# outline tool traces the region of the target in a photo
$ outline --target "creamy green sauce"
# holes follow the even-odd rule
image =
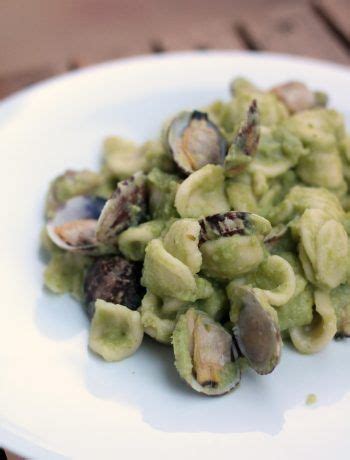
[[[103,164],[100,171],[68,171],[51,182],[46,203],[46,215],[50,222],[71,198],[82,195],[109,198],[118,183],[140,172],[144,195],[138,195],[129,181],[127,187],[139,200],[130,201],[132,193],[123,195],[110,221],[122,229],[107,248],[96,240],[93,252],[62,248],[43,231],[42,242],[50,258],[44,274],[45,285],[56,294],[69,293],[84,302],[84,274],[98,257],[106,253],[117,254],[142,267],[141,283],[145,292],[139,311],[132,311],[131,306],[97,300],[90,336],[90,348],[108,360],[119,360],[135,352],[142,340],[143,331],[159,342],[176,346],[176,365],[181,375],[199,392],[204,389],[193,380],[193,339],[186,328],[185,314],[192,308],[210,327],[215,323],[234,336],[242,308],[242,289],[250,293],[267,314],[267,321],[303,354],[320,351],[336,334],[342,337],[350,335],[350,260],[349,253],[350,205],[350,138],[346,131],[343,116],[332,108],[325,107],[326,97],[299,84],[292,84],[294,97],[288,85],[264,91],[243,79],[236,79],[231,86],[232,97],[225,101],[216,101],[201,111],[185,112],[166,122],[158,138],[140,145],[116,136],[108,138],[104,143]],[[221,380],[216,388],[229,389],[241,373],[234,360],[218,367]],[[274,356],[278,362],[280,350],[272,341]],[[309,394],[305,404],[316,403],[316,395]],[[218,363],[209,363],[211,371]]]

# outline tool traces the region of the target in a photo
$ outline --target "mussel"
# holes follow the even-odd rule
[[[208,164],[214,164],[223,165],[227,150],[227,142],[220,132],[217,126],[208,118],[208,114],[200,111],[191,112],[182,112],[172,121],[168,129],[167,136],[167,141],[169,149],[175,162],[182,172],[188,175]]]

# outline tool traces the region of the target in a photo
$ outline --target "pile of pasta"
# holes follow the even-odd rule
[[[231,98],[226,102],[218,101],[200,111],[182,112],[166,122],[159,139],[139,145],[118,137],[110,137],[104,142],[103,162],[100,172],[84,171],[68,171],[51,182],[46,205],[47,224],[41,236],[50,259],[45,270],[45,285],[56,294],[69,293],[84,303],[91,321],[89,348],[109,361],[117,361],[134,353],[141,344],[144,333],[160,343],[173,346],[176,366],[180,374],[195,390],[208,394],[222,394],[236,387],[243,369],[248,365],[262,375],[271,372],[280,360],[282,341],[288,341],[301,353],[318,353],[335,337],[350,336],[350,267],[349,263],[350,201],[350,140],[341,114],[326,107],[327,99],[324,94],[312,91],[301,83],[291,82],[263,92],[245,79],[236,79],[231,86]]]

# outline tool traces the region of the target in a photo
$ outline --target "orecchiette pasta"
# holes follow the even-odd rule
[[[171,254],[176,257],[189,267],[192,273],[196,274],[200,270],[202,262],[202,256],[198,246],[199,242],[200,226],[197,220],[186,218],[188,219],[181,219],[173,223],[163,238],[164,248]]]
[[[285,304],[279,307],[277,311],[278,315],[278,319],[281,331],[284,331],[297,326],[299,327],[308,325],[312,322],[313,314],[313,291],[310,285],[308,285],[300,292]]]
[[[230,208],[225,192],[224,185],[224,173],[221,166],[207,165],[193,173],[181,183],[177,191],[175,199],[175,205],[177,210],[181,217],[190,217],[195,218],[228,211]]]
[[[334,289],[330,292],[331,300],[333,307],[334,307],[337,319],[337,335],[340,337],[350,337],[350,287],[348,283],[341,285]]]
[[[121,253],[128,259],[135,261],[143,261],[145,254],[145,249],[147,245],[151,240],[160,236],[165,225],[164,221],[160,220],[154,220],[152,221],[146,222],[135,227],[130,227],[119,235],[118,240],[118,247]]]
[[[337,287],[341,283],[345,282],[347,273],[348,243],[348,238],[344,228],[340,223],[334,220],[329,220],[322,226],[317,235],[316,240],[316,276],[319,283],[330,289]]]
[[[157,168],[153,168],[148,175],[149,200],[148,201],[150,213],[153,219],[160,219],[167,220],[173,217],[177,217],[178,215],[174,204],[176,192],[178,187],[179,179],[175,175],[164,172]]]
[[[262,245],[257,236],[245,236],[236,235],[219,239],[203,243],[200,248],[203,258],[202,268],[205,274],[211,277],[216,278],[229,280],[235,277],[243,275],[255,269],[263,261],[264,253]]]
[[[298,185],[291,188],[284,200],[273,209],[268,217],[272,222],[274,224],[291,221],[296,216],[301,216],[306,209],[319,209],[328,214],[331,219],[340,220],[344,218],[344,212],[340,202],[336,195],[324,188],[307,187]]]
[[[257,208],[257,200],[253,192],[251,185],[246,183],[240,182],[230,182],[226,187],[226,191],[231,209],[241,211],[256,212]]]
[[[186,301],[195,301],[197,297],[197,289],[196,280],[189,267],[165,250],[163,243],[160,239],[153,239],[147,246],[145,255],[142,282],[145,287],[155,294],[165,297],[174,297]]]
[[[335,152],[314,152],[300,159],[297,170],[298,174],[304,183],[316,186],[322,186],[331,189],[338,189],[344,183],[342,163],[339,155]]]
[[[165,344],[170,344],[173,331],[175,327],[177,311],[184,303],[177,301],[177,308],[169,312],[166,307],[166,303],[160,298],[148,291],[143,298],[139,311],[141,315],[141,320],[145,333],[146,333],[153,338],[158,341]]]
[[[261,290],[265,295],[269,303],[274,306],[280,306],[286,304],[291,299],[295,292],[296,284],[296,278],[292,267],[284,258],[274,255],[267,258],[267,260],[262,263],[258,269],[256,279],[257,284],[262,286],[266,283],[268,284],[265,289],[263,286],[262,288],[258,287],[257,289]]]
[[[133,142],[119,137],[110,137],[105,140],[104,147],[104,159],[107,170],[113,175],[119,179],[125,179],[129,177],[140,170],[142,171],[146,169],[147,162],[139,146]]]
[[[337,329],[337,321],[335,311],[331,301],[330,295],[327,291],[315,290],[314,294],[315,310],[312,322],[309,325],[300,327],[296,326],[289,329],[291,339],[294,346],[302,353],[308,354],[318,352],[324,348],[332,339],[336,333]]]
[[[107,138],[104,145],[104,162],[100,171],[67,171],[51,182],[46,203],[46,225],[41,234],[42,245],[50,258],[44,274],[45,285],[55,293],[69,293],[84,303],[91,323],[90,348],[107,360],[120,360],[136,351],[145,333],[159,342],[173,346],[178,373],[193,389],[208,395],[219,395],[236,388],[244,368],[249,366],[260,374],[270,373],[279,362],[283,340],[289,340],[300,353],[315,353],[323,349],[334,336],[350,337],[350,135],[346,133],[343,116],[325,107],[327,99],[323,93],[313,91],[300,82],[291,82],[263,91],[241,77],[231,84],[232,98],[226,102],[218,100],[206,108],[180,112],[166,122],[160,137],[140,145],[118,137]]]
[[[204,299],[197,300],[194,305],[200,310],[205,312],[209,316],[216,321],[222,320],[228,312],[229,308],[229,304],[228,299],[223,288],[219,286],[213,286],[213,293],[208,297]]]

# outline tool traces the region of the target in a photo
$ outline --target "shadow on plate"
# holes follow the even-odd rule
[[[319,402],[307,409],[333,404],[343,398],[348,390],[347,367],[343,364],[348,361],[348,343],[337,341],[316,356],[303,356],[285,346],[281,363],[271,375],[259,376],[248,370],[243,376],[240,387],[232,393],[221,397],[209,398],[194,392],[180,379],[174,366],[172,348],[159,345],[146,338],[142,347],[133,357],[119,363],[108,363],[89,353],[85,368],[84,382],[89,392],[96,397],[135,408],[142,414],[143,420],[153,428],[167,432],[198,432],[227,433],[262,432],[274,435],[282,430],[287,412],[305,403],[308,393],[316,393]],[[89,125],[101,133],[113,126],[113,133],[124,135],[135,132],[135,140],[147,139],[159,127],[165,113],[171,114],[187,105],[187,101],[191,101],[191,107],[198,103],[203,104],[203,90],[186,92],[182,90],[164,94],[157,90],[157,98],[152,94],[146,94],[142,100],[139,96],[124,102],[106,105],[87,115],[84,126],[88,132]],[[66,340],[88,327],[87,320],[80,305],[68,296],[55,296],[43,291],[38,300],[35,317],[36,324],[41,332],[53,340]],[[205,90],[208,101],[225,94],[219,94],[215,91]],[[96,126],[97,118],[101,125]],[[102,117],[96,115],[103,111]],[[161,113],[161,120],[156,119]]]
[[[238,390],[225,396],[210,398],[193,392],[179,377],[173,363],[173,355],[171,347],[160,346],[147,338],[137,354],[125,361],[118,363],[106,363],[90,353],[86,366],[85,382],[88,389],[94,396],[137,408],[142,414],[144,421],[154,428],[167,432],[198,432],[227,433],[262,432],[273,435],[277,434],[282,430],[286,412],[304,404],[308,393],[316,393],[319,402],[307,409],[332,404],[340,400],[348,390],[347,371],[342,363],[346,362],[347,350],[344,342],[333,343],[328,349],[316,356],[303,356],[285,346],[283,360],[275,372],[267,376],[258,376],[252,371],[245,372]]]
[[[55,295],[43,287],[36,306],[34,320],[40,332],[47,337],[53,340],[58,341],[66,340],[71,338],[78,334],[83,330],[88,328],[88,320],[82,307],[78,302],[68,295]]]

